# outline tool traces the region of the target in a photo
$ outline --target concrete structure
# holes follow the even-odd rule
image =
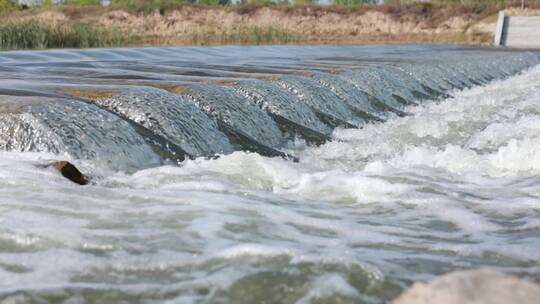
[[[530,48],[540,48],[540,16],[506,16],[503,10],[499,14],[494,41],[494,45],[499,46]]]

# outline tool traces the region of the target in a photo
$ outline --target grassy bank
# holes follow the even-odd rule
[[[57,48],[77,48],[100,47],[111,47],[124,45],[129,42],[119,31],[101,28],[96,28],[83,24],[79,24],[54,26],[31,21],[23,22],[9,22],[0,24],[0,49],[34,49]]]
[[[518,5],[520,2],[484,1],[465,1],[458,2],[436,1],[432,3],[390,3],[378,6],[364,4],[358,1],[335,0],[341,5],[326,6],[311,5],[309,1],[302,1],[305,5],[270,4],[265,0],[248,0],[247,5],[223,6],[219,0],[198,0],[198,4],[181,0],[115,0],[110,8],[99,7],[96,0],[68,0],[66,5],[25,9],[12,5],[8,0],[0,0],[0,49],[38,48],[133,46],[202,45],[233,44],[284,44],[288,43],[317,44],[400,43],[451,43],[488,44],[492,39],[497,12],[504,7]],[[540,3],[529,3],[540,8]]]
[[[118,30],[92,26],[80,23],[72,25],[52,25],[31,21],[15,22],[0,23],[0,50],[30,49],[66,48],[118,47],[123,46],[134,46],[142,44],[157,45],[170,45],[168,41],[160,41],[158,37],[142,37],[130,34],[125,34]],[[213,30],[202,30],[194,29],[187,44],[192,45],[202,45],[246,44],[250,45],[273,44],[285,44],[299,42],[300,38],[295,34],[279,27],[239,26],[224,33]],[[149,41],[143,42],[143,38]]]
[[[214,45],[237,44],[247,44],[251,45],[270,44],[287,44],[301,41],[299,36],[279,27],[266,27],[252,26],[250,27],[242,26],[225,33],[218,33],[212,30],[199,32],[200,31],[194,31],[190,44],[197,45]]]
[[[329,5],[318,5],[315,0],[242,0],[240,5],[230,5],[230,0],[112,0],[111,7],[101,9],[100,0],[65,0],[63,5],[53,5],[51,0],[44,0],[44,6],[29,9],[57,9],[70,11],[103,9],[122,10],[130,12],[150,14],[156,12],[163,14],[168,11],[181,9],[187,6],[203,8],[219,8],[244,14],[249,13],[262,7],[268,7],[288,11],[295,10],[299,8],[310,8],[310,10],[343,13],[371,11],[378,11],[394,15],[396,17],[412,13],[419,17],[430,18],[442,15],[458,14],[487,15],[502,9],[521,6],[521,0],[432,0],[428,3],[417,0],[385,0],[383,5],[375,5],[380,1],[374,0],[328,0]],[[11,0],[0,0],[0,14],[5,11],[9,12],[25,10],[27,7],[13,4]],[[526,1],[526,8],[536,9],[540,8],[540,1]]]

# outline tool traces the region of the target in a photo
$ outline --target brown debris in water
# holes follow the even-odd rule
[[[83,174],[72,164],[66,161],[58,161],[51,164],[49,165],[51,166],[58,170],[65,178],[77,184],[82,185],[87,185],[89,182],[89,178],[88,178]]]

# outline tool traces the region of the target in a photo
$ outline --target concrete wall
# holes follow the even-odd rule
[[[535,48],[540,48],[540,16],[505,16],[504,12],[500,12],[497,29],[495,36],[495,45],[512,47]]]

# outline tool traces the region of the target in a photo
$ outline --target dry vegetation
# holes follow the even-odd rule
[[[100,90],[94,88],[83,90],[79,89],[61,88],[54,90],[60,94],[64,94],[80,98],[89,100],[93,100],[108,99],[113,97],[119,93],[114,91]]]
[[[32,9],[12,12],[2,18],[4,23],[35,22],[54,28],[84,24],[100,30],[104,29],[121,33],[123,38],[120,44],[134,46],[242,44],[282,44],[287,43],[320,44],[395,43],[463,43],[486,44],[491,42],[496,20],[496,14],[502,7],[500,2],[485,1],[468,4],[446,3],[436,3],[388,4],[380,6],[358,6],[354,7],[332,6],[298,6],[282,5],[205,6],[184,4],[175,6],[164,6],[152,10],[133,7],[121,7],[104,8],[93,6],[72,6],[43,9]]]

